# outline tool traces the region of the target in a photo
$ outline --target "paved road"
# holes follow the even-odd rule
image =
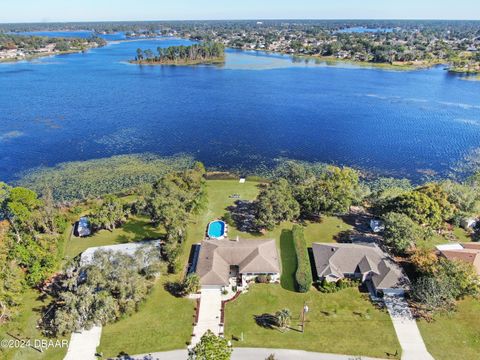
[[[95,360],[99,359],[95,356],[96,352],[96,348],[99,346],[101,337],[102,327],[97,326],[89,330],[85,330],[81,332],[77,333],[72,333],[67,353],[64,360]]]
[[[198,322],[193,331],[193,335],[191,343],[193,347],[199,342],[202,336],[207,330],[211,330],[215,335],[219,335],[221,316],[221,291],[219,288],[215,289],[206,289],[202,288],[201,292]]]
[[[235,348],[231,360],[263,360],[271,354],[275,354],[275,358],[278,360],[355,360],[380,360],[375,358],[366,357],[319,353],[309,352],[297,350],[275,349],[256,348]],[[186,360],[188,355],[187,350],[175,350],[177,351],[164,352],[141,355],[135,355],[126,359],[133,360]]]
[[[428,351],[425,345],[421,334],[408,306],[408,304],[402,296],[384,296],[384,302],[387,307],[399,341],[402,348],[402,360],[435,360]]]

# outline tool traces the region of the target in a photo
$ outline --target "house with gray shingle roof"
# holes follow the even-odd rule
[[[196,271],[200,278],[200,282],[203,287],[222,287],[230,285],[232,279],[241,279],[243,284],[259,275],[270,275],[272,281],[278,280],[280,275],[279,257],[276,245],[275,240],[251,240],[240,239],[236,240],[206,240],[202,242],[198,258]]]
[[[398,265],[385,253],[376,244],[349,244],[313,243],[312,247],[317,275],[319,279],[334,282],[344,278],[354,278],[359,279],[363,282],[370,281],[377,293],[401,293],[409,288],[409,280]]]

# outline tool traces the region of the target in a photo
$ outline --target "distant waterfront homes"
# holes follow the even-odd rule
[[[363,282],[370,282],[377,293],[390,294],[402,294],[409,286],[409,281],[407,277],[396,263],[375,244],[343,244],[313,243],[312,247],[317,274],[319,278],[328,282],[336,282],[341,279],[346,278],[352,278],[359,279]]]
[[[251,240],[239,239],[237,240],[206,240],[202,242],[198,258],[198,262],[196,271],[199,276],[202,287],[223,287],[235,283],[242,285],[260,275],[268,275],[271,281],[277,281],[280,276],[280,272],[279,255],[277,249],[275,240]]]

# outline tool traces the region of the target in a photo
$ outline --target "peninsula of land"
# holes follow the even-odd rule
[[[29,60],[35,58],[56,55],[83,52],[93,48],[101,47],[106,45],[106,41],[98,37],[92,37],[87,39],[75,38],[52,37],[36,36],[28,36],[12,34],[4,34],[0,33],[0,62],[12,62],[24,60]]]

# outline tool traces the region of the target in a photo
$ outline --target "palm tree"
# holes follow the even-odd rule
[[[290,323],[291,317],[291,312],[289,309],[285,308],[276,313],[277,322],[279,327],[282,329],[283,329],[287,328]]]

